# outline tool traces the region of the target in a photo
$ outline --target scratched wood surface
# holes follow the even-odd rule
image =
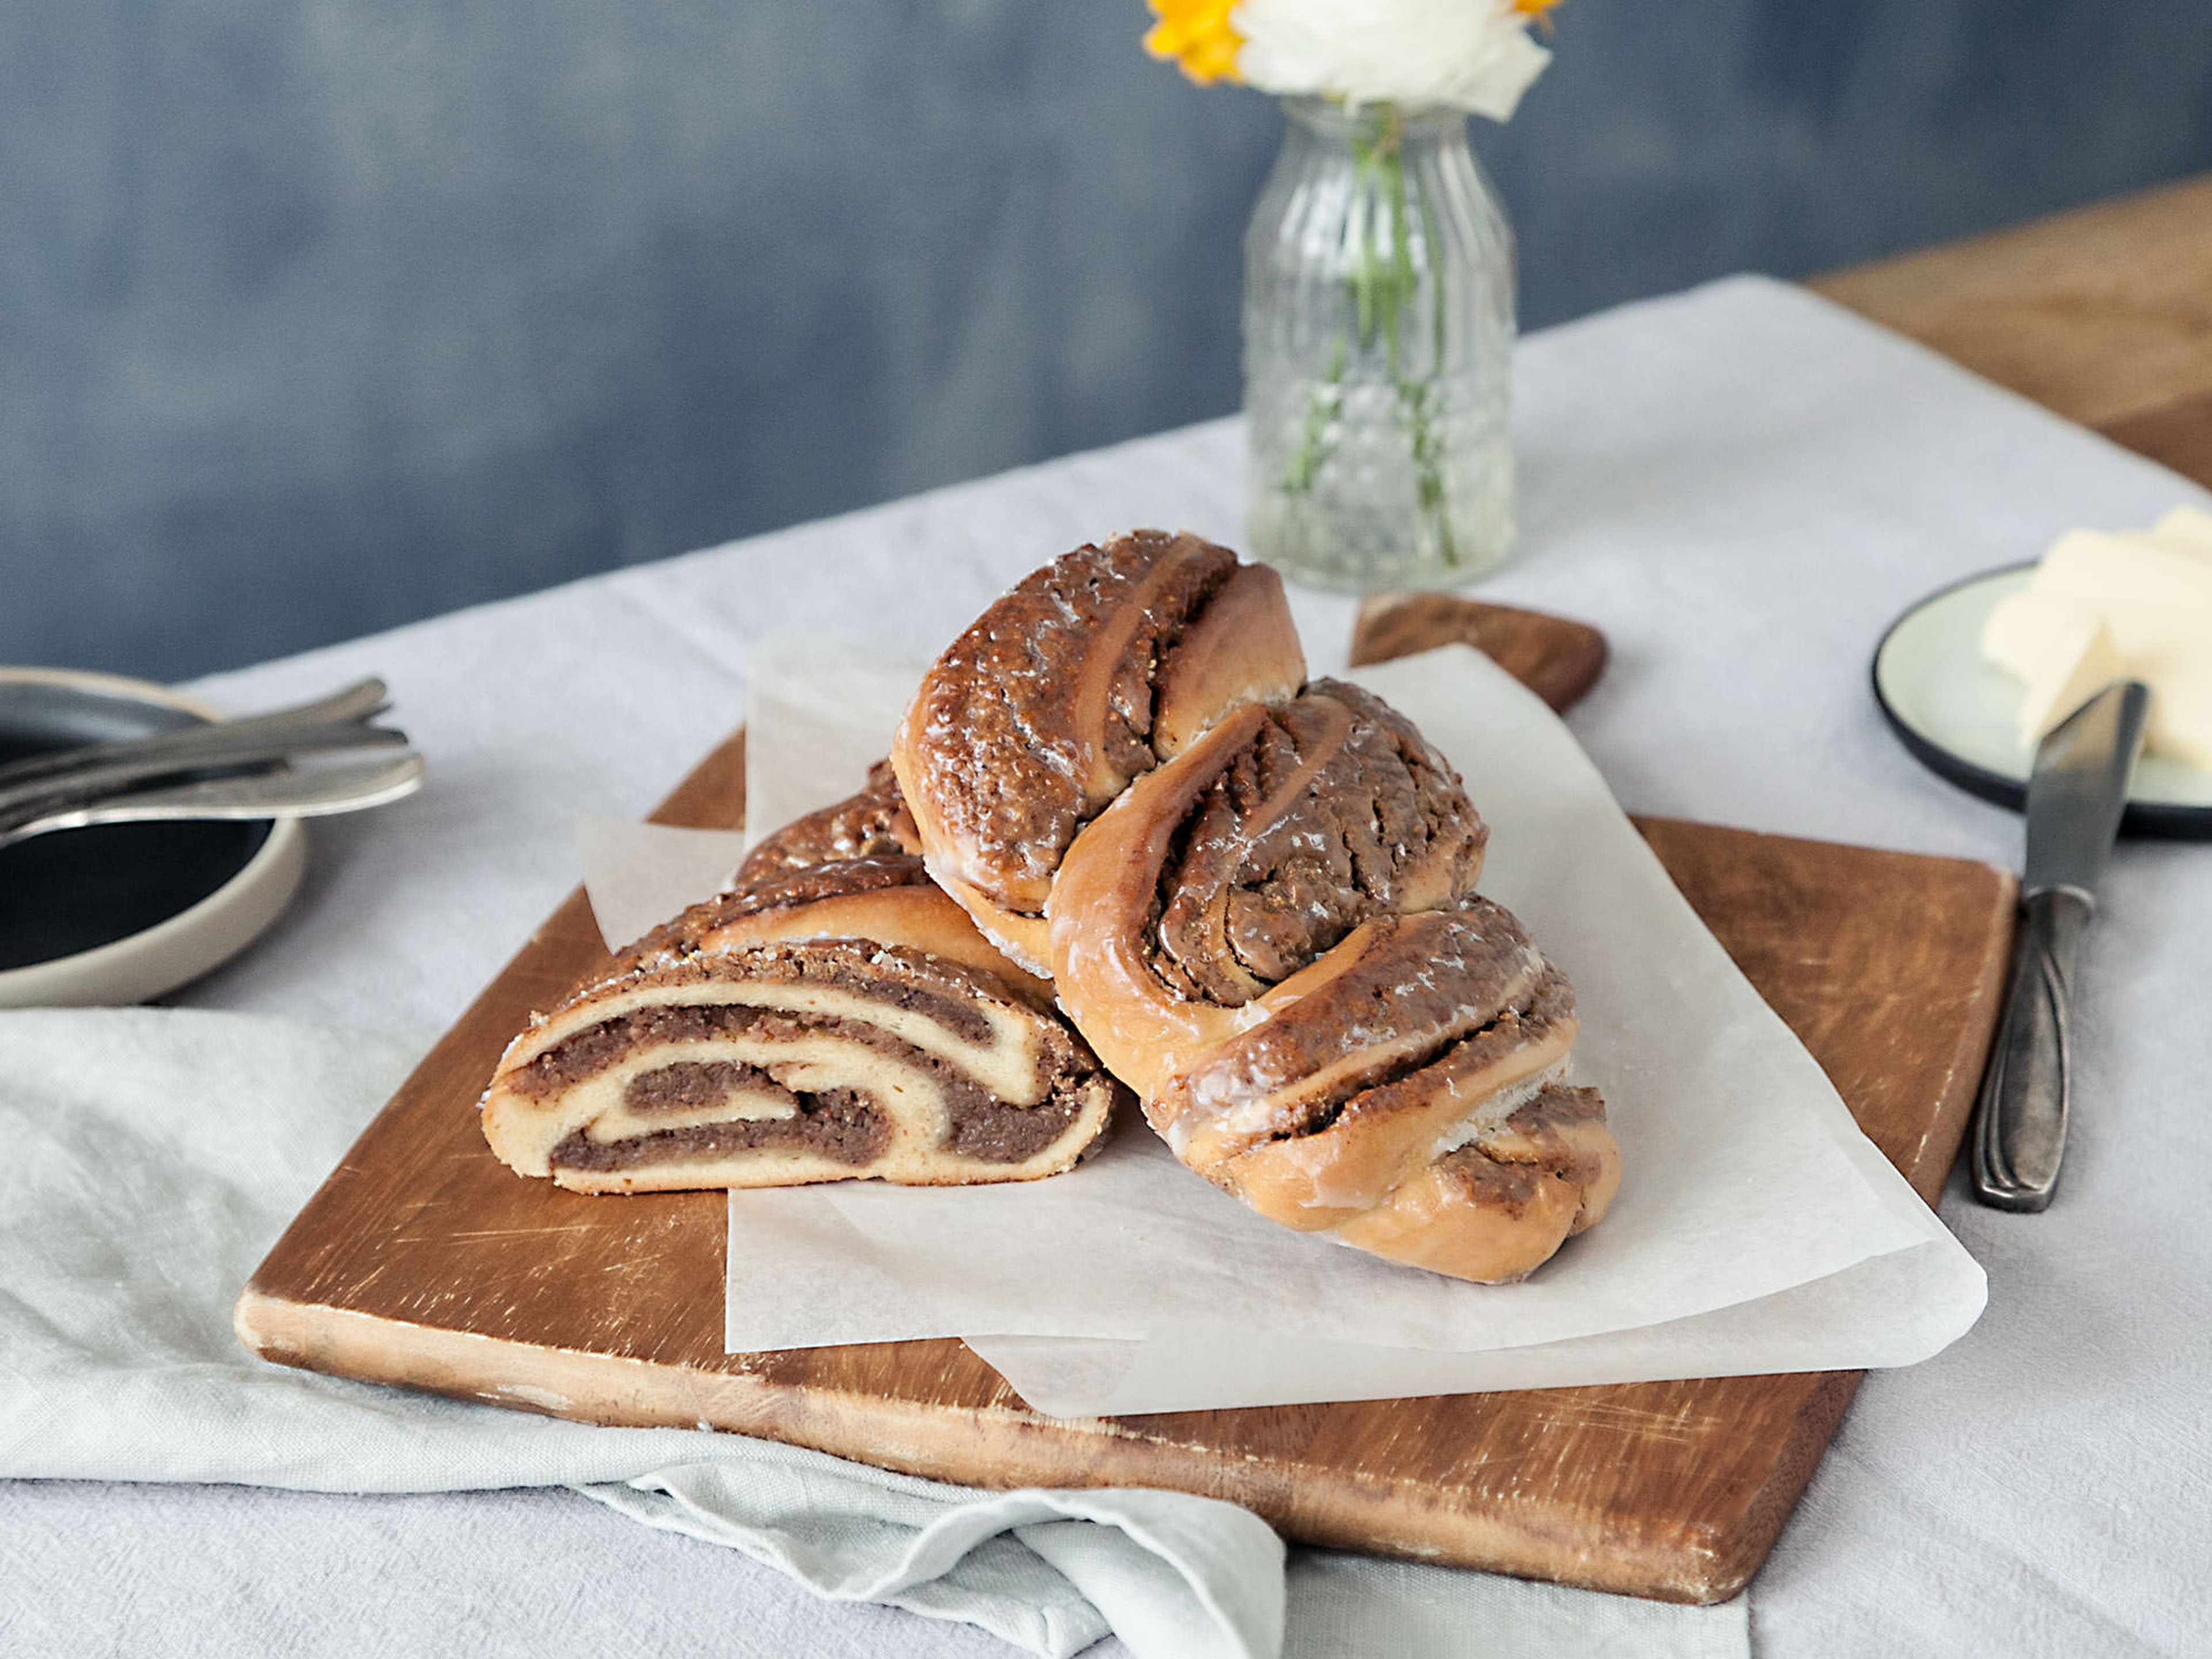
[[[1066,1422],[1040,1417],[955,1340],[730,1356],[720,1352],[724,1201],[718,1193],[588,1198],[515,1177],[495,1162],[477,1133],[474,1102],[507,1036],[605,957],[580,891],[556,910],[417,1069],[289,1230],[240,1297],[237,1326],[248,1347],[278,1362],[611,1424],[709,1425],[777,1438],[909,1472],[986,1486],[1139,1485],[1191,1490],[1251,1507],[1291,1539],[1463,1565],[1665,1599],[1709,1602],[1735,1595],[1765,1558],[1856,1389],[1855,1373],[1750,1377]],[[2011,880],[1986,866],[1654,820],[1642,827],[1669,871],[1748,975],[1822,1062],[1869,1133],[1925,1196],[1937,1193],[1956,1148],[1990,1036],[2011,926]],[[1521,613],[1438,597],[1389,607],[1399,650],[1449,637],[1484,641],[1534,679]],[[656,815],[665,823],[732,828],[742,819],[742,735],[710,754]],[[1587,653],[1587,642],[1540,617],[1538,633]]]

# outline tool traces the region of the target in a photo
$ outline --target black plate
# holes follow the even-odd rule
[[[272,823],[263,822],[191,822],[103,825],[51,834],[0,848],[0,972],[76,955],[137,934],[198,904],[238,876],[267,841]],[[143,736],[201,723],[196,714],[122,694],[42,682],[0,681],[0,764],[27,756],[88,743]]]

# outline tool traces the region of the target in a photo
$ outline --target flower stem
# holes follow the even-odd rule
[[[1287,495],[1310,495],[1317,475],[1334,453],[1336,422],[1341,407],[1341,384],[1347,356],[1346,341],[1340,335],[1334,343],[1328,377],[1312,391],[1302,430],[1300,445],[1285,472],[1281,487]]]
[[[1352,231],[1355,244],[1348,279],[1358,337],[1364,351],[1383,344],[1388,374],[1406,422],[1419,512],[1430,528],[1443,562],[1450,568],[1460,564],[1443,469],[1444,443],[1434,404],[1445,355],[1447,304],[1436,222],[1426,179],[1417,171],[1409,181],[1404,164],[1404,113],[1395,106],[1382,104],[1373,115],[1354,122],[1351,139],[1359,200],[1372,206],[1354,218]],[[1412,232],[1417,217],[1432,288],[1432,352],[1425,377],[1407,371],[1404,326],[1419,294],[1420,272],[1414,264]],[[1308,439],[1291,472],[1307,491],[1326,456],[1313,443],[1320,393],[1308,421]],[[1340,402],[1345,343],[1340,338],[1328,394],[1332,412]]]
[[[1450,520],[1447,490],[1443,471],[1444,441],[1430,418],[1430,396],[1441,386],[1447,348],[1445,267],[1426,179],[1417,173],[1415,193],[1432,285],[1431,380],[1414,386],[1399,380],[1401,398],[1413,393],[1408,406],[1409,436],[1415,465],[1417,497],[1437,536],[1440,558],[1447,568],[1457,568],[1461,562]]]
[[[1440,379],[1446,359],[1448,304],[1437,223],[1427,178],[1416,167],[1409,179],[1406,165],[1404,112],[1394,105],[1378,103],[1357,112],[1349,125],[1355,187],[1346,234],[1345,281],[1352,311],[1352,328],[1337,332],[1327,378],[1311,388],[1298,445],[1285,469],[1279,486],[1287,497],[1310,497],[1337,449],[1343,430],[1346,376],[1354,341],[1363,354],[1380,349],[1408,444],[1418,519],[1444,567],[1456,569],[1462,562],[1451,521],[1446,472],[1443,396]],[[1422,271],[1413,255],[1417,234],[1431,288],[1427,362],[1417,371],[1408,365],[1417,332]]]

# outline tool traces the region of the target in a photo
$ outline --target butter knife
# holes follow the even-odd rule
[[[2144,735],[2150,692],[2140,681],[2108,686],[2045,738],[2039,746],[2026,795],[2026,868],[2021,894],[2021,925],[2012,984],[1981,1094],[1972,1162],[1974,1188],[1984,1204],[2015,1212],[2040,1212],[2051,1202],[2063,1153],[2070,1100],[2072,1036],[2069,998],[2081,940],[2095,910],[2094,892],[2116,836]]]

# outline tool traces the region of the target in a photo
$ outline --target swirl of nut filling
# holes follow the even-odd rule
[[[1240,565],[1230,550],[1188,534],[1140,531],[1074,551],[1021,581],[945,652],[922,682],[890,757],[932,874],[1009,956],[1036,974],[1046,973],[1051,948],[1043,909],[1060,859],[1082,828],[1137,777],[1182,750],[1226,708],[1291,696],[1304,680],[1304,660],[1278,576],[1266,567]]]
[[[1049,1005],[1049,988],[1006,961],[926,874],[895,781],[880,765],[860,795],[799,821],[752,850],[729,890],[691,908],[622,952],[611,971],[585,986],[511,1043],[483,1100],[482,1127],[495,1152],[518,1172],[589,1193],[765,1186],[857,1178],[933,1185],[1033,1179],[1069,1169],[1104,1132],[1119,1087]]]
[[[1563,1081],[1576,1030],[1571,988],[1511,915],[1474,893],[1487,833],[1450,766],[1400,714],[1358,688],[1327,682],[1181,709],[1186,736],[1079,823],[1054,860],[1045,907],[1051,967],[1060,1002],[1111,1071],[1139,1092],[1148,1119],[1185,1164],[1278,1223],[1451,1276],[1493,1282],[1521,1278],[1604,1213],[1618,1186],[1620,1160],[1596,1092]],[[1019,789],[1027,774],[999,765],[1003,728],[981,724],[964,767],[938,786]],[[947,687],[927,681],[910,718],[949,724]],[[933,870],[941,869],[933,816],[915,812]],[[1009,626],[989,612],[969,637]],[[1122,620],[1108,607],[1090,618],[1097,629]],[[1042,707],[1073,696],[1039,686]],[[1014,593],[1053,586],[1034,576]]]

